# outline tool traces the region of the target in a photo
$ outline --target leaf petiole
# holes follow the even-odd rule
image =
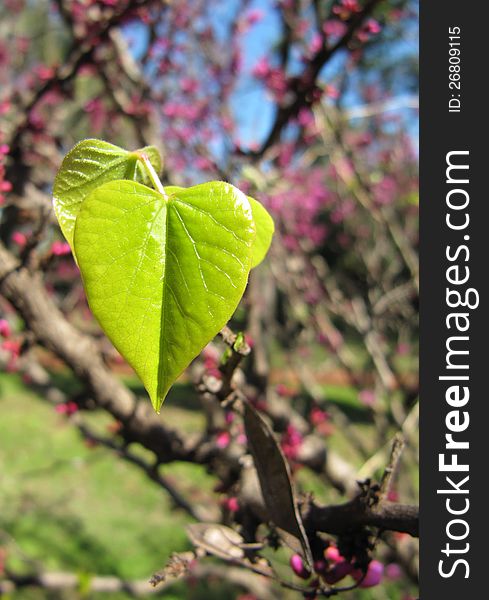
[[[160,180],[158,175],[155,170],[149,158],[146,153],[142,152],[137,152],[137,157],[142,163],[145,169],[147,174],[151,181],[155,190],[159,192],[167,202],[168,198],[169,199]]]

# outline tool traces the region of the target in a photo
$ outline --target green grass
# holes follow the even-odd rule
[[[186,513],[173,507],[164,493],[133,466],[124,462],[102,447],[88,448],[73,426],[55,412],[52,406],[26,389],[16,375],[0,374],[0,547],[7,547],[10,567],[28,573],[32,563],[47,571],[58,570],[79,573],[82,580],[91,574],[114,575],[126,579],[147,579],[164,565],[171,553],[191,548],[185,533],[185,525],[191,521]],[[212,490],[217,481],[198,465],[174,463],[162,467],[162,471],[191,501],[204,504],[217,498]],[[165,406],[165,421],[189,432],[201,429],[204,421],[192,387],[184,382],[173,387]],[[194,585],[180,583],[163,592],[160,596],[173,600],[234,600],[242,592],[213,581]],[[371,429],[367,410],[359,404],[356,390],[348,387],[325,386],[326,399],[350,414],[358,430],[368,436]],[[64,594],[26,588],[11,596],[11,600],[128,600],[127,594],[95,594],[70,591]],[[339,501],[324,481],[306,470],[300,470],[298,474],[300,485],[325,501]],[[344,600],[395,600],[402,597],[396,584],[374,590],[347,594]],[[57,373],[57,384],[69,394],[77,392],[79,387],[68,374]],[[342,454],[348,454],[346,437],[340,431],[326,441]],[[102,434],[111,419],[95,412],[85,416]],[[273,556],[278,567],[281,563],[284,577],[290,576],[287,550]],[[124,380],[137,393],[141,385],[133,376]],[[300,595],[283,591],[281,597],[292,600]]]
[[[61,570],[112,575],[130,579],[148,578],[164,565],[171,552],[190,548],[184,529],[190,518],[182,511],[173,509],[166,495],[134,467],[118,459],[103,448],[88,448],[73,427],[57,414],[49,404],[44,403],[23,388],[16,376],[0,375],[0,545],[8,545],[10,559],[16,569],[30,570],[25,558],[40,564],[46,570]],[[199,466],[175,464],[164,468],[165,475],[178,481],[179,487],[196,497],[211,493],[213,479]],[[175,407],[172,419],[182,418]],[[23,590],[16,598],[28,598]],[[112,597],[126,598],[123,594]]]

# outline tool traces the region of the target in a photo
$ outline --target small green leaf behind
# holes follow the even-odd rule
[[[121,180],[103,184],[88,195],[78,213],[74,235],[74,244],[90,307],[113,344],[129,362],[142,380],[151,398],[155,410],[159,411],[168,390],[175,380],[232,316],[245,290],[252,261],[252,251],[256,237],[253,214],[247,197],[231,185],[223,182],[211,182],[186,189],[166,187],[167,197],[152,189],[134,181]]]
[[[148,176],[141,163],[138,159],[138,155],[144,152],[148,157],[158,174],[161,170],[161,158],[157,148],[150,146],[134,152],[130,152],[109,143],[94,139],[87,139],[77,143],[64,159],[55,180],[53,190],[53,197],[54,209],[64,236],[70,245],[76,257],[76,253],[73,244],[73,238],[76,218],[82,203],[89,194],[104,183],[115,180],[124,179],[130,179],[145,183],[149,182]]]
[[[248,197],[256,227],[256,238],[252,253],[252,269],[262,262],[269,250],[274,232],[274,222],[271,216],[261,203],[249,196]]]

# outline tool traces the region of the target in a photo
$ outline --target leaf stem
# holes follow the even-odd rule
[[[152,183],[154,188],[162,195],[165,200],[168,200],[168,196],[166,193],[157,173],[156,172],[148,156],[143,152],[138,154],[138,158],[142,163]]]

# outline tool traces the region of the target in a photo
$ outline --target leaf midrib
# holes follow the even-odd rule
[[[169,244],[168,241],[168,228],[169,222],[170,200],[169,198],[165,198],[159,193],[162,202],[165,206],[165,227],[164,250],[164,267],[162,277],[162,312],[160,322],[159,356],[157,389],[156,394],[157,411],[159,414],[162,403],[161,399],[163,395],[162,392],[162,383],[164,367],[166,356],[166,351],[164,342],[166,329],[166,318],[167,308],[166,304],[167,290],[167,282],[168,254],[167,249]]]

